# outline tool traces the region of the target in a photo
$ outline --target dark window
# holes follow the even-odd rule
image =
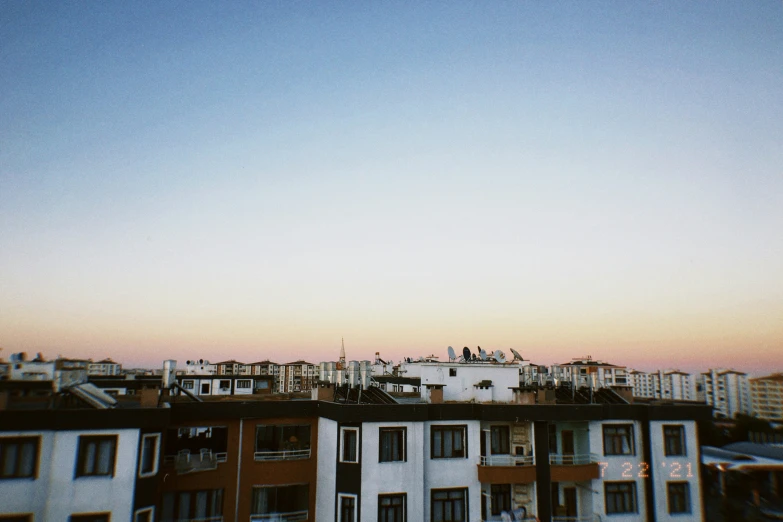
[[[682,425],[664,425],[663,427],[665,456],[686,456],[684,438],[684,429]]]
[[[256,431],[256,457],[260,460],[310,458],[311,428],[309,424],[302,425],[258,425]]]
[[[157,465],[159,441],[159,435],[155,434],[143,435],[140,462],[140,469],[139,471],[141,475],[147,475],[154,474],[157,470]]]
[[[406,494],[391,494],[389,495],[379,495],[378,500],[378,522],[405,522],[406,518]]]
[[[637,513],[636,492],[636,482],[605,482],[605,505],[607,514],[632,513]]]
[[[340,513],[339,522],[356,522],[356,497],[352,496],[340,496]]]
[[[455,368],[450,368],[449,371],[449,376],[452,377],[456,377],[457,375],[457,369]]]
[[[467,458],[466,426],[431,426],[431,458]]]
[[[491,454],[510,454],[509,445],[509,435],[510,431],[509,426],[491,426],[490,430],[491,440]]]
[[[77,462],[76,477],[93,476],[114,476],[116,446],[117,444],[117,435],[114,436],[80,436],[79,440]]]
[[[135,516],[134,522],[154,522],[153,517],[154,509],[153,507],[149,507],[136,511]]]
[[[549,424],[548,428],[548,438],[549,454],[555,454],[559,453],[558,451],[557,438],[557,427],[553,424]]]
[[[633,425],[603,425],[604,449],[604,455],[635,455],[634,447]]]
[[[405,448],[406,440],[406,428],[379,428],[379,462],[397,462],[406,460]]]
[[[305,484],[299,485],[276,486],[266,487],[253,487],[253,493],[251,511],[251,515],[264,515],[292,513],[297,513],[305,515],[302,519],[308,518],[306,514],[309,508],[309,485]]]
[[[203,519],[223,516],[223,489],[214,489],[212,490],[193,490],[172,492],[163,494],[161,522],[174,522],[182,520]]]
[[[69,519],[70,522],[109,522],[110,518],[110,514],[106,513],[101,513],[99,514],[75,514],[70,516]]]
[[[511,511],[511,488],[510,484],[491,484],[491,514],[494,516],[501,515],[502,511]]]
[[[226,453],[228,446],[228,428],[224,426],[204,426],[200,427],[189,427],[168,429],[165,442],[165,455],[176,455],[183,450],[187,450],[192,454],[199,454],[202,449],[209,449],[213,454],[220,453]]]
[[[39,441],[39,437],[20,437],[18,438],[0,438],[0,479],[29,478],[36,478],[37,474],[38,461]]]
[[[669,482],[667,485],[668,511],[670,514],[689,513],[691,512],[689,488],[689,484],[686,482]]]
[[[230,381],[228,380],[220,380],[219,383],[219,387],[222,389],[229,389],[230,387]]]
[[[32,522],[33,518],[33,514],[25,514],[21,515],[0,515],[0,522]]]
[[[453,490],[432,490],[431,495],[431,518],[432,522],[462,522],[467,520],[467,489],[455,489]]]
[[[184,382],[183,380],[182,387],[185,389],[192,390],[194,387],[194,381],[190,380],[185,380]]]
[[[340,461],[350,463],[358,463],[358,428],[341,428],[341,444]]]

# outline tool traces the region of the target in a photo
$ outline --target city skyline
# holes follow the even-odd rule
[[[537,364],[561,363],[584,355],[638,369],[732,367],[760,376],[783,368],[783,146],[783,3],[436,3],[416,6],[276,3],[166,3],[144,6],[109,2],[90,4],[9,3],[0,7],[0,323],[0,351],[101,358],[155,367],[164,359],[277,359],[336,360],[342,336],[350,358],[445,355],[447,345],[517,350]]]

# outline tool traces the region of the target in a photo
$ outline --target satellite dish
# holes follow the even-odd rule
[[[190,365],[191,363],[190,359],[189,361],[188,359],[186,362],[186,365]]]
[[[199,362],[200,364],[204,364],[204,360],[202,359],[200,359]]]
[[[476,354],[472,354],[472,359],[473,361],[477,361],[479,360]]]
[[[523,359],[521,355],[513,348],[509,348],[512,353],[514,357],[514,360],[518,360],[522,361]]]
[[[505,362],[505,354],[500,350],[496,350],[494,353],[494,357],[497,362],[501,363]]]
[[[471,353],[468,347],[464,347],[463,350],[463,357],[466,362],[471,360]]]
[[[448,348],[447,349],[450,361],[454,361],[456,358],[456,354],[452,346],[448,346]]]
[[[485,350],[479,348],[479,356],[483,362],[487,360],[487,354]]]

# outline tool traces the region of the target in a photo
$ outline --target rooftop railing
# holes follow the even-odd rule
[[[308,510],[281,513],[261,514],[255,514],[250,516],[250,522],[286,522],[307,521],[309,513]]]

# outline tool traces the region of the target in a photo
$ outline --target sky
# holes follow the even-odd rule
[[[203,2],[0,2],[0,358],[19,351],[74,357],[113,358],[128,366],[160,367],[162,359],[335,361],[344,337],[348,359],[416,357],[432,353],[446,358],[446,346],[517,350],[537,364],[561,363],[583,355],[639,369],[732,367],[760,375],[783,369],[783,2]]]

